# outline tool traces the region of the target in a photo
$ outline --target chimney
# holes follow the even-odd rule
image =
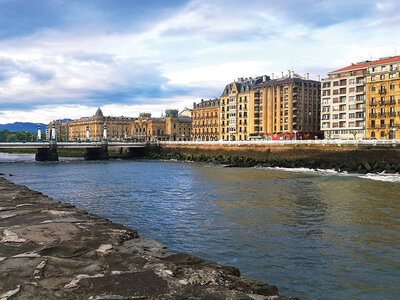
[[[294,78],[294,71],[290,71],[290,78]]]
[[[306,73],[305,75],[305,79],[308,80],[309,80],[309,73]]]
[[[284,76],[284,72],[282,70],[281,74],[281,78],[285,77]]]
[[[317,75],[317,81],[321,81],[321,79],[320,75]]]
[[[267,76],[265,75],[263,75],[262,81],[265,82],[267,81]]]
[[[291,75],[291,71],[289,70],[288,70],[288,75],[289,79]]]
[[[271,73],[271,79],[274,79],[274,73]]]

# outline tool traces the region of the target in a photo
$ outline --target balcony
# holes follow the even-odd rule
[[[381,89],[380,91],[379,89],[379,94],[384,95],[382,94],[386,94],[387,90],[386,92],[386,89]]]
[[[372,106],[377,106],[377,103],[375,102],[370,102],[369,105]]]
[[[381,117],[386,117],[386,113],[379,113],[378,116]]]
[[[395,117],[396,116],[396,112],[389,112],[388,115],[390,117]]]
[[[396,101],[395,100],[391,100],[389,103],[389,105],[395,105],[396,103]]]
[[[375,113],[370,113],[369,116],[371,118],[376,118],[377,116],[377,114]]]
[[[380,101],[379,104],[381,106],[387,105],[388,104],[384,102],[386,101]]]

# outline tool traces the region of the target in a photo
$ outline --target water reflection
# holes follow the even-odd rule
[[[238,266],[247,277],[263,280],[280,287],[281,293],[306,299],[329,299],[352,298],[356,299],[399,298],[398,279],[400,275],[399,256],[400,184],[367,180],[352,176],[328,176],[259,169],[238,169],[190,163],[108,161],[104,162],[67,161],[57,164],[26,163],[0,164],[0,172],[15,174],[14,180],[46,193],[55,198],[70,202],[90,211],[139,230],[140,235],[156,238],[174,251],[186,251],[208,259]]]

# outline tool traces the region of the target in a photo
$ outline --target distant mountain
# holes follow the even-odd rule
[[[61,121],[63,123],[73,121],[72,119],[59,119],[55,121],[60,122]]]
[[[4,124],[0,124],[0,130],[6,130],[6,129],[10,131],[24,131],[32,133],[36,133],[38,129],[38,123],[19,122],[15,122],[15,123]],[[43,133],[47,124],[41,124],[41,129]]]

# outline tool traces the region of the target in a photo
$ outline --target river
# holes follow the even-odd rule
[[[180,162],[111,160],[107,161],[86,161],[79,159],[62,159],[57,163],[35,163],[33,155],[11,154],[0,153],[0,172],[15,175],[6,178],[48,195],[137,230],[141,236],[153,238],[166,245],[172,251],[186,252],[210,260],[238,267],[244,276],[278,286],[280,294],[305,299],[400,299],[400,174],[363,176],[344,174],[327,171],[243,168],[225,168],[208,164]]]

